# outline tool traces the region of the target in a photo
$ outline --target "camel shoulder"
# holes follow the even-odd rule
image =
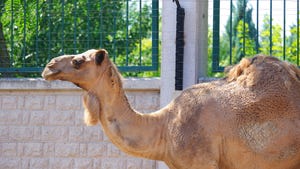
[[[219,88],[224,83],[226,83],[226,81],[221,79],[222,80],[217,80],[212,82],[196,84],[182,91],[180,95],[173,100],[169,105],[170,111],[174,115],[178,117],[184,117],[186,118],[191,117],[195,118],[197,114],[200,114],[204,108],[205,109],[208,106],[213,105],[211,106],[217,107],[218,106],[217,102],[216,93],[220,90],[216,90],[216,88]]]

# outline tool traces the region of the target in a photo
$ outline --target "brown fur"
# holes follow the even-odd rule
[[[89,126],[97,125],[100,121],[99,122],[101,110],[98,97],[94,94],[90,92],[86,92],[84,95],[83,100],[84,110],[85,108],[84,115],[84,122]],[[121,77],[120,73],[119,73],[114,65],[112,65],[112,66],[107,69],[109,70],[107,70],[110,77],[112,86],[116,86],[117,90],[118,89],[122,88],[122,84]]]
[[[291,78],[292,79],[298,82],[300,81],[300,71],[296,66],[291,64],[287,62],[280,61],[280,60],[274,57],[270,57],[262,55],[258,55],[252,58],[243,58],[240,63],[231,68],[228,72],[227,76],[227,80],[228,82],[235,81],[243,85],[250,86],[252,86],[259,82],[263,81],[262,77],[266,80],[266,76],[259,76],[259,74],[261,74],[266,75],[263,73],[261,73],[261,69],[265,68],[267,65],[272,66],[272,68],[276,69],[281,72],[286,75],[281,77],[287,85],[286,87],[289,87],[288,82]]]
[[[101,111],[98,98],[94,94],[86,92],[84,95],[83,99],[84,113],[84,122],[89,126],[96,125],[99,121],[100,115],[100,111]]]
[[[86,91],[83,99],[85,110],[85,122],[89,125],[94,125],[100,122],[105,132],[112,142],[123,151],[135,156],[164,161],[172,169],[296,169],[300,169],[300,70],[295,66],[272,57],[260,55],[250,59],[244,59],[230,69],[225,79],[207,83],[197,84],[185,90],[165,108],[150,114],[141,114],[130,107],[122,86],[121,77],[113,63],[109,59],[106,50],[90,50],[82,54],[57,57],[48,64],[43,73],[43,77],[49,80],[66,80],[77,84]],[[86,58],[85,62],[81,65],[72,66],[72,59],[81,59]],[[96,62],[97,53],[106,54]]]

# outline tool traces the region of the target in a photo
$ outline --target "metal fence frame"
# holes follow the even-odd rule
[[[224,67],[220,65],[220,1],[222,0],[213,0],[213,38],[212,59],[212,71],[215,72],[222,72],[224,71]],[[284,15],[283,20],[283,53],[282,58],[279,59],[285,60],[287,59],[286,52],[286,0],[283,0],[283,7],[282,5]],[[297,31],[297,61],[296,65],[300,66],[299,59],[300,61],[299,52],[300,48],[299,47],[299,14],[300,10],[299,9],[299,0],[297,0],[297,25],[296,23]],[[231,30],[230,34],[231,34],[229,43],[230,49],[230,59],[230,64],[234,64],[232,62],[233,55],[232,54],[232,20],[233,0],[230,0],[230,30]],[[270,29],[269,27],[270,34],[269,38],[270,42],[271,42],[269,46],[270,50],[269,51],[269,55],[272,55],[272,50],[273,52],[272,46],[273,42],[272,41],[272,28],[273,24],[272,21],[273,11],[272,6],[273,8],[272,0],[270,0],[270,9],[269,14],[271,19],[270,20]],[[257,30],[257,37],[260,37],[259,36],[259,28],[257,25],[259,25],[259,19],[255,19],[258,21],[256,22]],[[256,0],[256,6],[258,10],[259,8],[260,3],[260,0]],[[244,41],[243,50],[245,53],[245,37],[244,35]],[[256,54],[260,53],[259,49],[257,47],[256,50]],[[258,11],[257,9],[256,14],[258,18],[259,16],[259,9]],[[258,45],[258,38],[257,38],[256,45]],[[244,4],[246,1],[244,0]]]
[[[127,61],[125,65],[118,65],[119,70],[123,72],[133,72],[152,71],[156,71],[158,70],[159,60],[158,61],[159,53],[159,0],[152,0],[152,39],[151,37],[152,45],[152,64],[150,65],[143,66],[140,60],[140,65],[128,65]],[[43,67],[15,67],[12,66],[8,67],[0,67],[0,73],[26,73],[41,72],[43,69]],[[14,14],[13,13],[14,11],[12,10],[11,26],[10,29],[13,30],[13,26],[14,22],[13,18]],[[128,22],[128,1],[131,1],[129,0],[124,0],[127,2],[126,9],[127,10],[126,15],[127,19],[126,22]],[[130,56],[126,52],[127,56],[126,57],[126,62]],[[24,30],[24,37],[26,37],[26,33]],[[141,51],[140,54],[139,58],[141,61]],[[36,10],[36,15],[38,15],[38,10]],[[139,0],[141,4],[143,0]],[[62,11],[62,15],[64,15],[64,11]],[[113,60],[115,60],[115,56],[113,56]],[[12,39],[9,40],[12,40],[11,44],[12,43],[14,43]],[[140,41],[140,45],[142,45],[141,42],[141,38]],[[64,1],[65,0],[60,1],[63,3]],[[13,33],[11,33],[11,36],[13,36]],[[11,59],[14,56],[10,56]],[[141,5],[140,6],[140,11],[141,9]],[[100,4],[102,1],[100,0]],[[24,7],[25,11],[26,7]],[[127,30],[128,32],[128,28],[126,28]],[[10,46],[14,46],[13,44]],[[52,58],[48,58],[48,60],[50,59]],[[26,22],[23,23],[26,24]],[[35,30],[38,31],[38,29]],[[109,55],[112,56],[112,54]],[[38,52],[40,51],[35,51]],[[84,51],[79,51],[82,52]],[[51,56],[54,57],[56,56]]]

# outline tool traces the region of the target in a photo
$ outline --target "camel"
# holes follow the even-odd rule
[[[242,59],[240,63],[228,70],[225,78],[210,82],[193,85],[182,93],[161,110],[148,114],[139,113],[130,106],[122,86],[122,78],[113,62],[109,60],[108,52],[103,49],[97,50],[93,49],[77,55],[65,55],[54,58],[48,63],[41,75],[47,80],[63,80],[72,82],[84,90],[83,102],[85,110],[84,120],[87,125],[95,125],[100,123],[105,133],[115,145],[123,151],[133,156],[164,161],[170,169],[300,169],[300,72],[299,68],[291,64],[269,56],[258,55],[252,58]]]

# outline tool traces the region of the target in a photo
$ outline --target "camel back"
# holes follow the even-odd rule
[[[248,87],[255,86],[257,87],[264,83],[268,83],[268,85],[277,84],[279,85],[282,81],[282,84],[289,89],[292,84],[296,84],[299,88],[300,84],[300,69],[294,65],[284,61],[280,61],[280,60],[274,57],[266,56],[262,55],[258,55],[253,58],[246,58],[242,59],[240,63],[234,66],[229,70],[226,78],[228,82],[236,81],[241,84]]]
[[[236,117],[240,122],[242,124],[252,121],[256,122],[260,121],[262,122],[273,118],[290,117],[292,118],[300,116],[299,112],[300,108],[299,101],[300,103],[300,70],[295,66],[287,62],[281,61],[279,59],[268,56],[258,55],[253,58],[248,58],[242,59],[240,63],[232,67],[229,71],[226,79],[227,83],[223,86],[221,86],[220,94],[218,94],[218,98],[224,99],[223,103],[225,108],[229,107],[229,111],[238,116]]]

